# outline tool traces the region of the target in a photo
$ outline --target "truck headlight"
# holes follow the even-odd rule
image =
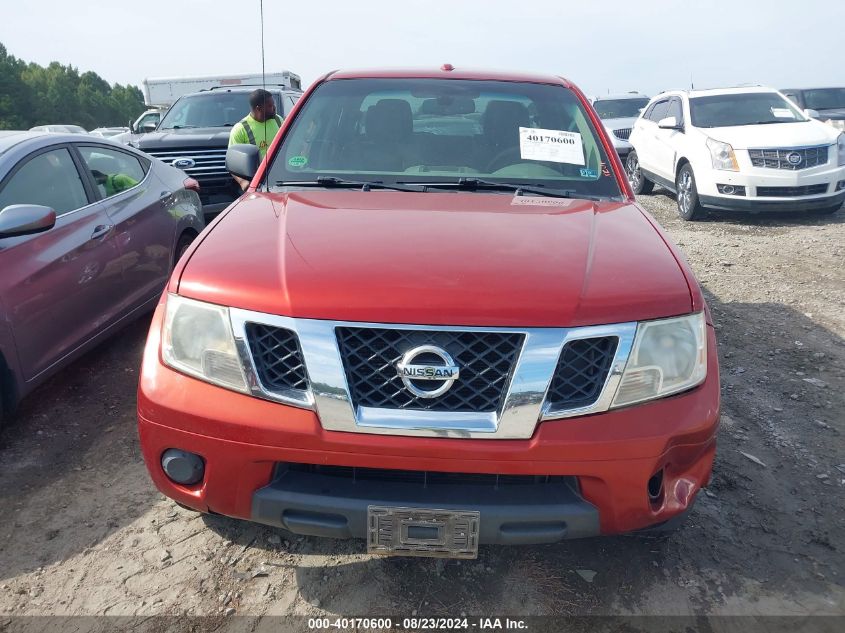
[[[733,149],[730,144],[721,142],[711,138],[707,138],[706,144],[711,154],[712,165],[714,169],[735,171],[739,171],[739,166]]]
[[[707,371],[707,344],[705,318],[703,312],[682,317],[639,323],[630,355],[611,407],[618,407],[666,396],[694,387],[704,381]]]
[[[838,165],[841,166],[845,165],[845,133],[840,134],[837,140],[838,158]]]
[[[228,308],[181,297],[177,295],[168,294],[162,337],[162,357],[164,362],[172,368],[205,381],[233,390],[248,393],[246,381],[238,355],[230,322]]]

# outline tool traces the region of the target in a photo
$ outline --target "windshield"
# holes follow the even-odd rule
[[[634,118],[639,116],[640,111],[648,104],[649,98],[628,98],[624,99],[597,99],[593,105],[601,119],[626,118]]]
[[[574,92],[561,86],[515,82],[430,79],[352,79],[327,81],[318,87],[304,105],[275,155],[269,174],[271,187],[332,177],[348,180],[387,184],[437,183],[455,186],[469,179],[566,190],[574,195],[621,196],[618,184],[608,168],[608,160],[597,135]]]
[[[813,89],[804,91],[805,104],[808,109],[821,110],[845,108],[845,88],[831,88],[827,89]]]
[[[236,124],[250,112],[249,97],[250,92],[208,92],[180,98],[168,111],[159,125],[158,130],[183,128],[216,127],[232,126]],[[278,99],[278,95],[274,95],[278,112],[282,112]]]
[[[692,125],[696,127],[723,127],[759,124],[803,122],[807,120],[805,116],[777,92],[758,92],[754,93],[739,93],[689,98]]]

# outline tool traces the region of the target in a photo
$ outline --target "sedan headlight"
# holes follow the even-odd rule
[[[838,165],[841,166],[845,165],[845,134],[840,134],[837,140],[838,156]]]
[[[639,323],[630,355],[611,407],[618,407],[666,396],[694,387],[704,381],[707,371],[707,344],[705,318],[703,312],[682,317]]]
[[[230,322],[228,308],[184,298],[177,295],[169,294],[167,300],[162,339],[162,358],[167,365],[179,371],[223,387],[247,393],[247,385],[238,355]]]
[[[733,149],[730,144],[721,142],[711,138],[707,138],[706,144],[711,154],[712,165],[714,169],[724,170],[739,171],[738,163]]]

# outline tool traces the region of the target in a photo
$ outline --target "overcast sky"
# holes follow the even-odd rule
[[[559,74],[572,80],[590,95],[636,90],[650,94],[667,89],[689,87],[691,76],[696,87],[723,86],[751,81],[783,88],[816,85],[845,85],[845,35],[845,0],[422,0],[320,0],[314,1],[264,0],[266,71],[292,70],[301,76],[305,86],[331,69],[384,66],[439,66],[446,61],[458,67],[520,70]],[[261,71],[259,0],[173,0],[166,2],[111,0],[0,0],[0,41],[13,56],[44,65],[54,60],[97,73],[111,83],[142,85],[143,78],[254,72]]]

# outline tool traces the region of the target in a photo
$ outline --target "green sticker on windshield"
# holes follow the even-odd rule
[[[308,162],[308,158],[304,156],[293,156],[288,160],[288,164],[290,167],[299,168],[306,166]]]

